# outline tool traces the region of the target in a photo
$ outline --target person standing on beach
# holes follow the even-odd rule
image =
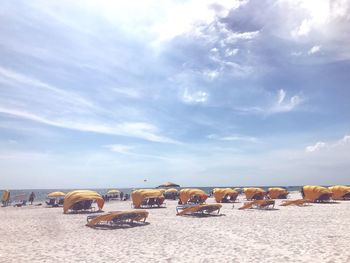
[[[120,199],[122,202],[124,194],[123,192],[120,192]]]
[[[31,204],[31,206],[33,202],[36,196],[35,196],[34,192],[32,192],[29,197],[29,201]]]

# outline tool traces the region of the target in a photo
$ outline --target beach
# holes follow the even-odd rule
[[[136,227],[100,230],[85,226],[87,214],[63,214],[63,208],[49,208],[44,205],[40,206],[10,207],[0,208],[1,223],[0,228],[0,262],[112,262],[116,261],[133,262],[350,262],[350,201],[338,201],[332,204],[313,204],[303,207],[280,207],[281,200],[277,200],[275,210],[237,210],[243,204],[243,196],[239,195],[239,203],[231,204],[224,204],[220,212],[221,216],[196,217],[188,216],[176,216],[177,201],[166,200],[166,208],[149,209],[148,224]],[[131,209],[131,201],[110,201],[102,208],[105,212]],[[293,192],[289,198],[294,199],[301,198],[299,193]],[[214,203],[214,198],[209,198],[206,203]]]

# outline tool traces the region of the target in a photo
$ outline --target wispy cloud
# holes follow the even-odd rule
[[[312,55],[316,53],[320,52],[321,48],[321,46],[317,45],[313,46],[308,52],[309,55]]]
[[[278,90],[277,103],[269,109],[268,108],[268,112],[273,113],[289,112],[294,110],[299,106],[302,101],[301,97],[297,95],[292,96],[288,101],[286,98],[286,92],[282,89]]]
[[[254,142],[254,143],[258,142],[258,138],[250,136],[245,136],[239,135],[233,134],[235,135],[221,136],[215,134],[211,134],[207,136],[207,138],[216,140],[227,141],[237,141],[250,142]]]
[[[183,102],[190,104],[203,103],[207,102],[209,96],[207,92],[203,91],[199,91],[191,92],[187,89],[185,89],[185,90],[182,97]]]
[[[345,135],[343,138],[338,140],[334,142],[318,142],[314,145],[307,146],[305,149],[305,152],[308,153],[312,153],[321,151],[326,149],[329,150],[334,149],[345,146],[349,145],[350,147],[350,135]]]
[[[151,141],[155,142],[170,143],[177,143],[176,141],[166,137],[161,136],[157,134],[158,130],[155,126],[147,123],[138,122],[130,122],[114,124],[108,124],[92,122],[82,122],[78,120],[68,119],[60,119],[54,120],[30,113],[30,112],[21,111],[13,109],[0,108],[0,113],[11,115],[16,117],[25,119],[48,125],[67,129],[87,132],[91,132],[104,134],[117,135],[130,137],[134,137]]]
[[[124,154],[132,154],[131,152],[134,148],[133,146],[117,144],[112,144],[108,145],[104,145],[103,147],[109,149],[110,151],[119,153]]]
[[[254,114],[271,115],[280,113],[284,113],[291,112],[297,109],[297,108],[303,101],[303,100],[299,95],[295,95],[287,99],[287,95],[285,90],[281,89],[280,89],[275,97],[272,102],[268,103],[271,105],[264,106],[242,107],[236,108],[237,111],[247,114]]]

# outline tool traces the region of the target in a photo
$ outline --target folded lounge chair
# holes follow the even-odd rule
[[[117,211],[97,216],[88,216],[87,219],[87,223],[86,225],[90,227],[101,227],[108,226],[110,227],[126,225],[132,225],[136,223],[145,223],[146,219],[147,218],[149,213],[147,211],[143,210],[133,210],[129,211]]]
[[[283,203],[279,205],[282,206],[288,206],[293,205],[298,206],[302,206],[306,205],[310,203],[310,200],[306,199],[298,199],[296,200],[287,200],[283,202],[281,202]]]
[[[218,215],[222,206],[221,204],[200,204],[198,205],[193,205],[187,206],[177,207],[177,215],[181,216],[184,215],[208,215],[216,211]],[[182,210],[180,213],[179,210]]]
[[[257,200],[253,201],[244,203],[244,205],[243,206],[239,208],[239,210],[255,208],[260,209],[270,209],[274,208],[275,204],[275,200]]]

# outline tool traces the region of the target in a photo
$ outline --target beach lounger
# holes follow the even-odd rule
[[[56,204],[56,200],[54,199],[48,199],[50,200],[44,202],[49,206],[56,207],[58,207],[58,204]]]
[[[92,207],[93,200],[83,200],[85,201],[81,201],[74,204],[70,209],[73,213],[77,213],[83,211],[94,211],[95,209],[95,207]]]
[[[257,200],[253,201],[244,203],[244,205],[243,206],[239,208],[239,210],[255,208],[260,209],[270,209],[274,208],[275,204],[275,200]]]
[[[143,210],[132,210],[128,211],[117,211],[97,216],[88,216],[87,219],[87,223],[86,225],[90,227],[103,227],[107,226],[112,227],[126,225],[133,225],[136,223],[145,223],[146,219],[147,218],[149,213],[147,211]]]
[[[177,209],[177,215],[181,216],[184,215],[208,215],[216,211],[218,215],[222,206],[221,204],[198,204],[200,205],[184,206],[182,211],[180,212],[178,211],[182,209],[178,206]]]
[[[156,207],[160,208],[161,207],[165,207],[166,205],[166,203],[164,203],[165,198],[163,197],[159,198],[147,198],[143,200],[140,206],[140,208],[151,208]]]
[[[310,200],[306,199],[299,199],[295,200],[289,200],[282,202],[283,203],[279,205],[281,206],[291,206],[289,205],[303,206],[310,203]]]

